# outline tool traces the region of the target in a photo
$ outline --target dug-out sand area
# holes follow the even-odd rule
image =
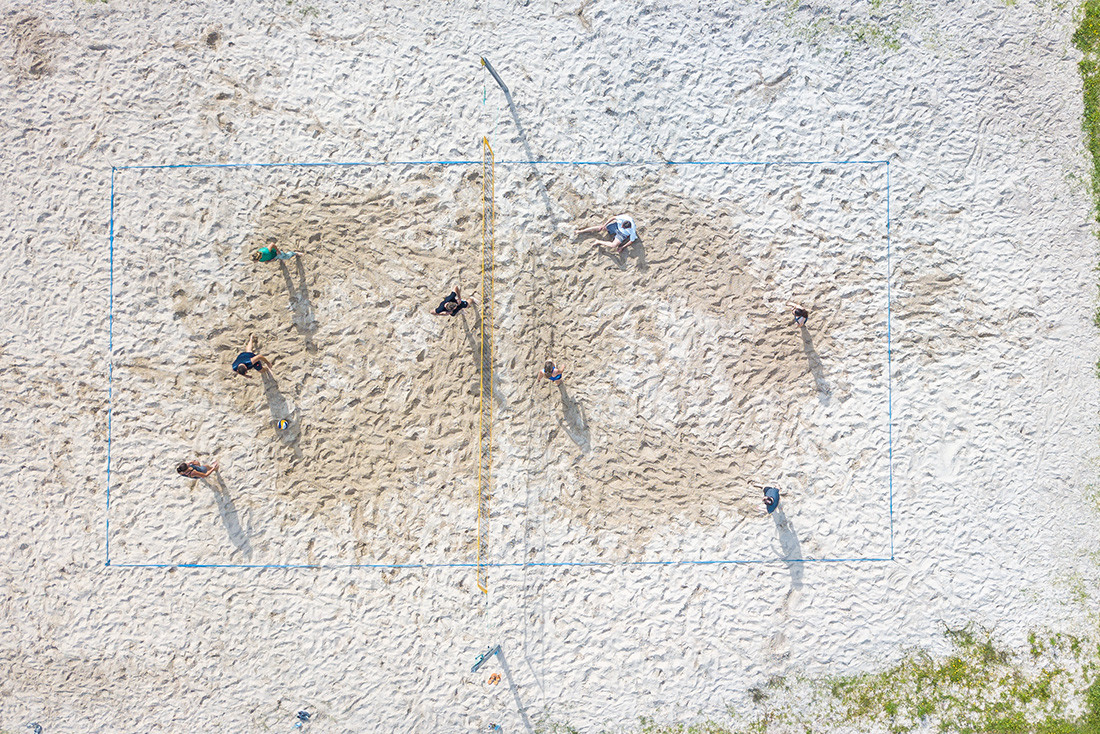
[[[537,562],[726,560],[890,557],[890,531],[887,324],[887,172],[885,164],[782,165],[586,165],[517,163],[498,166],[497,195],[499,212],[497,360],[501,380],[515,404],[501,416],[500,440],[510,468],[511,489],[529,515],[513,544]],[[625,211],[636,216],[641,241],[619,255],[571,232]],[[764,517],[759,486],[774,483],[784,489],[783,512]],[[547,356],[565,369],[565,380],[553,385],[532,377]],[[813,312],[806,330],[796,328],[784,303],[792,297]]]
[[[446,561],[471,554],[475,525],[478,369],[476,308],[449,320],[428,315],[456,281],[476,285],[480,268],[480,172],[473,167],[394,166],[323,168],[191,168],[118,171],[115,200],[112,492],[110,514],[111,558],[116,562],[285,563]],[[229,366],[252,332],[259,340],[258,352],[273,359],[276,380],[235,376]],[[177,461],[193,458],[222,461],[217,481],[186,481],[174,474]],[[253,263],[250,250],[271,243],[306,255],[286,262]],[[290,428],[279,432],[277,421],[286,418]]]
[[[890,554],[885,165],[605,167],[506,163],[497,166],[495,457],[490,558],[499,562],[657,561],[880,556]],[[427,314],[456,282],[476,305],[480,278],[481,200],[480,164],[457,166],[126,169],[116,175],[111,559],[117,563],[437,563],[473,561],[477,507],[478,320],[475,308],[452,320]],[[620,256],[569,235],[573,228],[621,211],[635,213],[643,241]],[[275,363],[276,381],[238,378],[228,368],[252,332]],[[219,459],[224,467],[218,482],[185,481],[173,469],[183,458]],[[777,482],[786,491],[782,516],[763,517],[757,486]],[[307,254],[287,263],[252,263],[249,250],[270,243]],[[533,378],[546,356],[564,366],[567,379],[552,386]],[[790,297],[812,309],[809,329],[799,332],[782,305]]]

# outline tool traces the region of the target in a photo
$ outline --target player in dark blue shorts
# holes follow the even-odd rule
[[[254,353],[254,335],[250,335],[246,350],[239,353],[232,366],[233,371],[241,376],[250,377],[249,371],[253,369],[260,372],[267,368],[269,374],[274,377],[271,371],[271,364],[270,360],[263,356]]]
[[[763,490],[765,508],[770,515],[772,513],[778,508],[780,499],[780,493],[778,488],[772,487],[765,487]]]
[[[439,306],[433,311],[433,315],[445,315],[456,316],[461,309],[465,308],[469,305],[467,301],[461,299],[459,286],[455,286],[453,292],[441,302]]]

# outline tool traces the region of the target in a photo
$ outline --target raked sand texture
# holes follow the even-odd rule
[[[1021,651],[1029,630],[1087,631],[1097,588],[1096,421],[1095,261],[1071,8],[1048,2],[641,4],[623,2],[383,4],[353,2],[119,3],[112,0],[0,5],[0,228],[5,246],[0,299],[0,729],[86,732],[291,731],[301,708],[314,713],[309,732],[531,730],[557,722],[585,731],[628,731],[644,716],[671,722],[743,722],[755,712],[749,690],[779,676],[822,677],[880,669],[914,646],[943,651],[943,625],[984,624]],[[482,135],[496,150],[495,364],[489,595],[474,586],[476,547]],[[620,256],[572,232],[621,211],[636,216],[642,241]],[[228,368],[251,332],[274,363],[275,382],[235,377]],[[381,161],[377,166],[134,169],[131,165]],[[182,480],[173,468],[184,457],[222,461],[217,481]],[[453,320],[428,314],[456,283],[475,305]],[[306,253],[300,262],[252,263],[249,249],[271,242]],[[666,161],[889,161],[816,165],[672,166]],[[783,487],[782,515],[763,513],[758,485]],[[326,568],[188,568],[184,564],[319,564]],[[789,298],[813,311],[802,333],[782,307]],[[534,379],[547,356],[566,371],[556,385]],[[512,91],[512,106],[477,59],[485,53]],[[504,654],[471,675],[474,655],[498,642]],[[555,161],[650,161],[647,165],[581,166]],[[115,253],[107,247],[114,166]],[[457,167],[397,162],[473,160]]]

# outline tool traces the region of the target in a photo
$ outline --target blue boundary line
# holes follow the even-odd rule
[[[890,203],[891,190],[890,177],[890,165],[887,160],[886,167],[886,220],[887,242],[886,272],[887,294],[887,336],[888,380],[888,473],[889,499],[890,545],[890,557],[892,561],[895,555],[894,548],[893,484],[892,430],[892,351],[891,328],[891,236]]]
[[[774,558],[770,559],[720,560],[633,561],[611,562],[590,561],[530,562],[500,562],[480,565],[496,568],[565,567],[603,567],[670,566],[733,565],[748,565],[806,563],[846,563],[865,562],[869,563],[892,562],[893,558],[825,558],[787,559]],[[216,564],[190,563],[119,563],[112,566],[122,568],[237,568],[260,569],[319,569],[323,570],[365,568],[390,569],[420,569],[475,568],[479,564],[471,562],[446,563],[382,564],[378,563],[352,564]]]
[[[480,163],[480,161],[465,160],[441,161],[370,161],[326,162],[250,163],[193,163],[119,166],[118,170],[180,169],[185,168],[214,168],[309,167],[360,166],[405,165],[462,165]]]
[[[660,165],[677,166],[690,165],[707,166],[718,165],[741,166],[795,165],[885,164],[889,162],[885,160],[780,161],[570,161],[548,160],[497,160],[497,165],[519,164],[530,165],[581,165],[604,166],[643,166]],[[138,170],[204,168],[315,167],[411,165],[460,165],[481,164],[478,160],[439,160],[437,161],[358,161],[336,162],[240,163],[198,163],[139,165],[120,166],[111,170]]]
[[[806,563],[874,563],[894,561],[892,426],[892,378],[890,261],[891,254],[890,195],[890,160],[778,161],[516,161],[497,161],[498,165],[514,164],[537,165],[690,165],[709,166],[716,165],[739,166],[872,164],[886,164],[887,276],[888,433],[888,469],[890,556],[886,558],[864,557],[839,558],[718,560],[634,561],[614,562],[585,561],[539,562],[504,562],[481,564],[493,568],[563,567],[604,567],[734,565]],[[113,288],[115,175],[117,170],[138,170],[204,168],[295,167],[405,165],[460,165],[480,163],[472,160],[449,161],[304,162],[300,163],[256,163],[135,165],[111,167],[109,236],[109,382],[108,391],[106,565],[122,568],[331,569],[375,568],[380,569],[418,569],[473,568],[477,563],[361,564],[211,564],[193,563],[111,563],[109,527],[113,369]]]
[[[548,160],[530,161],[518,160],[510,161],[497,161],[497,165],[506,164],[587,165],[625,166],[632,165],[667,165],[684,166],[688,165],[709,166],[717,165],[736,166],[800,165],[876,164],[883,164],[889,162],[884,160],[853,160],[789,161],[566,161]]]
[[[116,169],[112,166],[110,183],[109,250],[109,338],[108,359],[109,381],[108,385],[107,476],[105,524],[105,565],[111,565],[110,556],[110,535],[109,520],[111,477],[111,446],[113,399],[113,270],[114,248],[114,203],[115,177]]]

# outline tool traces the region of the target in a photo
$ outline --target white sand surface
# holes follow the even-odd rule
[[[821,677],[878,670],[913,647],[943,650],[943,625],[984,624],[1017,648],[1035,628],[1094,634],[1097,585],[1095,259],[1071,8],[1047,2],[640,4],[622,2],[393,4],[346,2],[135,3],[66,1],[0,5],[0,224],[6,253],[0,275],[0,730],[39,723],[45,732],[292,731],[299,709],[313,712],[309,732],[533,730],[568,724],[580,731],[629,731],[644,716],[663,722],[743,721],[754,711],[748,691],[780,676]],[[483,134],[496,148],[494,467],[488,596],[473,583],[476,546]],[[619,256],[571,232],[623,211],[635,215],[642,241]],[[235,377],[228,366],[252,332],[274,364],[275,382]],[[369,166],[129,168],[178,163],[383,162]],[[218,482],[180,479],[174,464],[192,458],[222,462]],[[456,283],[475,306],[453,319],[428,314]],[[250,249],[271,242],[306,255],[283,264],[250,262]],[[792,298],[812,309],[807,331],[795,329],[782,304]],[[764,514],[758,487],[783,487],[781,512]],[[511,89],[514,109],[478,61],[486,54]],[[534,379],[547,356],[566,372],[556,385]],[[474,656],[498,642],[504,654],[472,675]],[[669,165],[668,161],[757,161],[771,165]],[[582,167],[573,161],[649,162]]]

